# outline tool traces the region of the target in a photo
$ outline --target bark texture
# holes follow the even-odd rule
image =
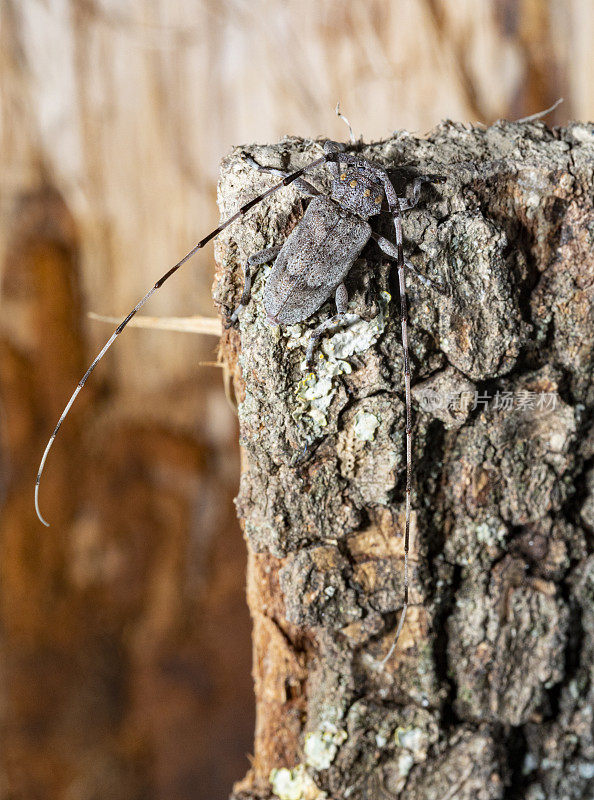
[[[580,124],[550,131],[543,123],[498,123],[487,129],[445,122],[424,139],[399,131],[388,141],[359,147],[363,155],[391,169],[400,195],[416,173],[444,175],[447,183],[424,189],[421,204],[405,215],[405,251],[421,272],[449,287],[449,297],[438,294],[408,276],[415,421],[411,578],[412,605],[398,648],[383,670],[379,663],[391,644],[402,599],[404,495],[404,407],[401,344],[395,273],[372,242],[349,277],[350,309],[365,320],[323,339],[314,373],[304,370],[304,349],[311,327],[333,312],[328,303],[307,324],[278,329],[266,324],[260,297],[269,267],[260,270],[238,330],[225,334],[222,351],[235,376],[245,460],[237,504],[250,548],[248,592],[254,623],[254,672],[258,710],[253,768],[233,797],[332,798],[407,797],[416,800],[583,798],[594,794],[592,715],[594,627],[594,560],[589,556],[594,528],[594,212],[593,207],[594,125]],[[258,207],[219,240],[216,300],[227,309],[239,303],[242,265],[250,254],[281,242],[301,218],[306,202],[289,186]],[[223,218],[277,179],[249,168],[238,148],[223,163],[219,200]],[[288,137],[275,146],[242,148],[262,164],[295,170],[320,154],[320,143]],[[376,218],[375,229],[391,237],[389,220]],[[329,184],[323,168],[311,176],[321,188]]]

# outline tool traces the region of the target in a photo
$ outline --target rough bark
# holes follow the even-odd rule
[[[422,139],[401,131],[387,142],[361,146],[362,154],[390,168],[401,190],[415,172],[443,175],[448,182],[428,191],[405,219],[406,251],[421,271],[450,287],[449,297],[437,294],[408,277],[415,418],[411,608],[399,646],[383,671],[378,664],[391,644],[402,596],[404,436],[401,340],[393,273],[372,243],[349,278],[350,308],[367,320],[324,339],[314,375],[304,370],[304,344],[311,326],[332,312],[327,304],[306,324],[278,330],[266,324],[260,300],[266,267],[255,278],[253,297],[238,327],[226,334],[222,351],[235,376],[245,460],[237,504],[250,549],[248,596],[254,621],[254,672],[258,711],[253,768],[235,792],[235,798],[407,797],[422,800],[450,798],[584,798],[594,792],[594,745],[591,726],[594,562],[588,555],[594,523],[594,376],[594,219],[593,204],[594,125],[578,124],[551,131],[542,123],[499,123],[485,130],[447,122]],[[250,213],[220,240],[216,299],[227,309],[239,302],[242,263],[252,252],[281,242],[303,214],[304,200],[289,186]],[[219,200],[223,218],[276,179],[248,168],[238,148],[223,163]],[[319,143],[289,138],[274,146],[242,148],[263,164],[295,169],[320,154]],[[327,187],[327,174],[321,169],[313,178]],[[470,403],[451,402],[462,394]]]

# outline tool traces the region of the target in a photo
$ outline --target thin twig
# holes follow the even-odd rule
[[[133,327],[194,333],[216,336],[222,336],[222,325],[220,319],[213,317],[198,316],[176,317],[164,317],[138,316],[129,322],[129,326]],[[111,324],[117,323],[119,319],[90,312],[87,315],[92,319]]]
[[[516,122],[521,123],[527,122],[536,121],[543,118],[555,110],[560,104],[564,102],[564,98],[559,98],[555,103],[548,108],[543,111],[516,120]]]

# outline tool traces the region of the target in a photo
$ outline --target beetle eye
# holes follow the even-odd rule
[[[354,179],[350,181],[349,185],[353,188],[355,188],[357,185],[357,181]]]
[[[369,189],[366,189],[364,192],[365,197],[369,197],[371,193]]]
[[[344,173],[340,175],[340,179],[341,181],[345,181],[346,179],[346,173]]]

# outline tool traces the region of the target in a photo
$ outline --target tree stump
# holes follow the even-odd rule
[[[498,123],[487,129],[445,122],[424,138],[400,131],[387,141],[355,147],[366,157],[389,168],[400,196],[418,173],[442,175],[446,183],[423,187],[420,205],[404,214],[405,252],[419,270],[450,291],[441,296],[408,274],[414,419],[411,605],[398,647],[383,669],[380,664],[392,642],[402,601],[405,456],[403,371],[396,271],[372,241],[348,277],[349,309],[364,320],[322,338],[313,372],[304,367],[304,350],[311,327],[334,312],[328,303],[305,324],[278,329],[267,324],[260,297],[270,266],[260,269],[238,328],[224,335],[221,353],[235,380],[244,462],[237,505],[249,547],[248,598],[254,622],[254,667],[257,719],[253,767],[233,797],[301,799],[404,797],[425,800],[584,798],[594,793],[594,745],[592,727],[594,624],[594,560],[589,556],[594,528],[594,125],[577,123],[550,131],[543,122]],[[307,201],[290,185],[262,203],[220,237],[215,298],[227,310],[239,303],[243,263],[254,252],[283,242],[302,215]],[[321,143],[288,137],[276,145],[238,148],[223,162],[219,192],[223,218],[279,179],[252,169],[242,155],[247,152],[262,165],[294,170],[321,155]],[[327,190],[330,175],[323,167],[311,172],[311,181]],[[390,219],[376,216],[375,229],[391,237]]]

